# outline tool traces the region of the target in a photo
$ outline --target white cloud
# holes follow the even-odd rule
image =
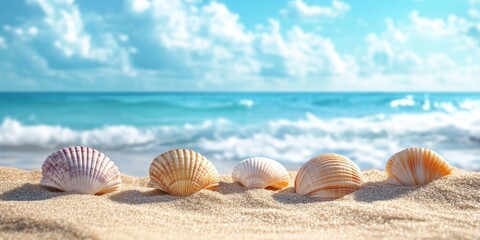
[[[444,18],[429,18],[421,16],[417,11],[412,11],[409,15],[409,22],[405,24],[397,24],[391,19],[386,20],[387,29],[381,33],[371,33],[366,36],[367,47],[363,65],[362,72],[370,76],[368,81],[372,84],[382,79],[387,83],[380,85],[387,86],[403,85],[408,86],[415,86],[415,89],[429,89],[448,90],[454,90],[468,86],[475,88],[475,74],[479,74],[480,50],[467,34],[469,29],[474,25],[466,20],[453,15]]]
[[[142,12],[148,9],[150,6],[151,5],[149,0],[132,0],[130,1],[132,8],[132,10],[136,12]]]
[[[468,10],[468,14],[473,18],[480,18],[480,13],[477,9],[471,8]]]
[[[47,25],[53,32],[56,36],[56,40],[54,42],[55,47],[62,51],[65,56],[70,57],[74,55],[77,55],[83,58],[100,60],[101,61],[106,61],[107,57],[106,50],[93,47],[91,43],[91,36],[84,31],[83,21],[77,6],[75,5],[73,1],[57,1],[39,0],[35,2],[41,7],[45,14],[44,20]]]
[[[23,35],[23,31],[24,32],[22,28],[17,28],[13,31],[18,35]]]
[[[128,35],[124,34],[120,34],[118,37],[121,42],[128,42],[129,38]]]
[[[95,61],[103,65],[116,68],[128,75],[133,75],[135,74],[131,66],[129,56],[129,49],[121,47],[112,33],[107,32],[91,35],[85,28],[85,24],[79,9],[73,0],[30,0],[30,4],[37,4],[44,11],[43,25],[39,26],[44,31],[48,31],[45,37],[50,38],[53,46],[59,50],[65,58],[77,58],[83,60]],[[36,26],[28,27],[29,34],[33,36],[37,35],[39,31]]]
[[[239,21],[239,15],[232,13],[223,3],[211,2],[203,6],[186,1],[174,0],[170,1],[156,0],[151,2],[148,14],[153,24],[153,33],[159,44],[166,51],[182,58],[182,63],[189,68],[198,80],[198,85],[202,85],[202,80],[221,84],[226,81],[237,81],[254,76],[260,69],[259,64],[255,58],[253,46],[254,36],[252,32],[247,31]]]
[[[274,20],[270,20],[270,31],[262,34],[261,41],[261,48],[264,53],[271,55],[278,55],[284,62],[289,76],[304,77],[315,75],[332,75],[345,73],[348,64],[336,50],[333,42],[316,34],[304,32],[300,27],[295,27],[287,32],[287,38],[283,37],[280,30],[280,23]],[[278,69],[282,66],[276,66]]]
[[[250,33],[245,30],[243,25],[239,23],[239,17],[237,14],[231,13],[225,5],[213,2],[203,8],[204,14],[205,12],[204,18],[208,19],[208,30],[211,36],[227,41],[233,41],[234,44],[239,45],[249,45],[252,41],[253,37],[251,33]]]
[[[35,26],[31,26],[33,27],[28,28],[28,31],[30,35],[35,36],[38,34],[38,30]]]
[[[37,36],[37,35],[39,31],[37,27],[35,26],[30,26],[29,28],[28,24],[25,26],[21,26],[13,27],[9,25],[4,25],[3,28],[5,32],[11,33],[15,34],[17,38],[23,40],[27,40]]]
[[[155,90],[162,89],[167,85],[172,89],[207,89],[224,90],[228,88],[244,90],[272,90],[272,84],[278,90],[316,90],[325,89],[346,90],[350,89],[367,90],[408,90],[401,87],[412,86],[428,89],[434,86],[471,86],[479,74],[480,50],[480,26],[477,19],[452,15],[441,18],[430,18],[422,15],[417,11],[412,11],[405,20],[386,19],[384,31],[366,34],[363,43],[359,42],[352,52],[343,52],[346,48],[338,47],[335,41],[322,33],[336,31],[319,24],[304,26],[302,21],[290,26],[291,22],[283,23],[279,20],[271,19],[266,24],[258,23],[251,29],[241,22],[242,17],[232,11],[223,3],[212,1],[203,2],[195,0],[126,0],[128,9],[113,18],[107,14],[103,16],[83,5],[78,6],[73,0],[27,0],[42,9],[42,15],[17,25],[2,25],[7,38],[0,37],[0,48],[30,57],[31,65],[41,65],[38,69],[44,77],[68,79],[95,79],[87,69],[94,68],[98,76],[107,73],[111,76],[134,76],[137,72],[142,79],[135,82],[144,89]],[[290,1],[282,13],[308,20],[317,21],[321,19],[340,17],[349,11],[350,6],[344,2],[332,1],[330,6],[317,6],[299,0]],[[43,51],[37,47],[46,44],[52,47]],[[355,24],[355,19],[363,25],[360,18],[348,19]],[[74,69],[67,74],[61,67]],[[341,32],[336,32],[334,37],[343,37]],[[323,29],[319,35],[319,28]]]
[[[421,66],[423,60],[415,53],[407,48],[406,44],[409,39],[409,37],[404,31],[397,27],[392,19],[386,19],[387,30],[380,34],[372,33],[368,34],[365,39],[367,43],[367,65],[362,69],[366,72],[374,71],[387,72],[397,71],[395,72],[409,72],[418,70]]]
[[[167,51],[179,56],[183,56],[182,61],[188,68],[195,69],[194,74],[200,85],[204,81],[220,85],[227,83],[232,84],[248,81],[257,84],[261,84],[269,81],[273,78],[278,79],[286,79],[290,77],[305,79],[316,79],[316,81],[324,82],[332,76],[355,72],[356,66],[353,58],[338,53],[333,42],[329,39],[313,33],[307,32],[298,26],[293,27],[285,32],[280,30],[280,23],[276,20],[271,20],[268,26],[258,25],[255,31],[249,31],[240,23],[239,16],[233,13],[222,3],[213,2],[203,5],[189,4],[183,1],[172,1],[156,0],[151,2],[148,12],[154,24],[154,32],[160,43]],[[290,84],[288,81],[282,84]]]
[[[5,37],[4,39],[1,35],[0,38],[0,49],[4,48],[3,49],[9,48],[8,47],[7,43],[5,39]]]
[[[428,36],[432,38],[437,38],[455,35],[458,35],[459,32],[465,32],[468,28],[468,23],[466,20],[453,15],[448,16],[445,20],[440,18],[429,18],[420,16],[418,11],[414,10],[409,14],[409,18],[412,24],[410,29],[416,32],[414,33],[418,35]]]
[[[316,19],[324,17],[331,18],[339,17],[343,15],[352,8],[347,4],[341,1],[337,0],[333,0],[331,6],[323,6],[309,5],[301,0],[293,0],[288,3],[286,8],[282,9],[280,12],[284,15],[308,19]]]

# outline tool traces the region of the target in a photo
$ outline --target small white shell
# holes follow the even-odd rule
[[[353,161],[341,155],[335,154],[321,154],[305,163],[298,172],[295,181],[295,192],[304,195],[322,200],[334,200],[357,190],[364,184],[364,181],[359,168]]]
[[[237,164],[232,173],[232,177],[234,182],[239,182],[244,186],[248,188],[265,188],[269,187],[277,189],[282,188],[288,186],[290,179],[290,177],[286,169],[279,163],[271,159],[267,158],[260,157],[257,157],[244,160],[238,164]]]
[[[452,172],[452,167],[437,153],[429,149],[417,147],[405,149],[393,155],[386,164],[386,171],[388,175],[387,182],[396,185],[403,185],[410,186],[426,184],[442,177],[448,175]]]
[[[190,195],[202,189],[207,189],[214,190],[219,184],[219,176],[216,169],[210,161],[200,154],[191,150],[185,149],[175,149],[161,154],[152,161],[149,172],[150,180],[147,186],[157,188],[172,195],[176,195],[183,196]]]
[[[53,153],[45,160],[42,166],[42,177],[40,183],[44,187],[57,189],[62,191],[86,194],[101,194],[115,191],[121,187],[121,175],[114,163],[102,153],[92,148],[80,146],[64,148]]]

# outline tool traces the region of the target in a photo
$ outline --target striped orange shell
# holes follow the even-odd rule
[[[393,155],[388,161],[386,165],[386,171],[388,175],[388,182],[395,185],[404,185],[408,186],[423,185],[447,175],[451,173],[453,169],[446,161],[445,159],[435,152],[429,149],[417,147],[405,149]]]
[[[335,154],[322,154],[306,162],[298,172],[295,181],[295,192],[304,195],[322,200],[333,200],[344,196],[353,192],[361,187],[364,183],[361,173],[357,165],[349,159],[341,155]]]
[[[152,161],[149,171],[150,181],[148,184],[149,187],[153,187],[159,189],[172,195],[184,196],[192,194],[203,189],[215,189],[219,184],[219,176],[216,169],[210,161],[200,154],[191,150],[185,149],[174,149],[161,154]]]

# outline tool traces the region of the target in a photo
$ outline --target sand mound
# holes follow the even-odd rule
[[[359,190],[336,201],[322,202],[295,194],[292,187],[278,191],[262,190],[248,190],[231,181],[229,176],[221,176],[221,183],[217,191],[204,190],[189,197],[176,197],[145,187],[148,179],[123,176],[124,187],[121,191],[100,196],[81,195],[49,191],[39,186],[40,171],[31,172],[10,168],[0,168],[0,237],[24,239],[41,237],[54,239],[71,238],[116,239],[120,238],[147,239],[209,238],[214,239],[263,239],[282,238],[305,239],[333,239],[342,238],[361,239],[384,238],[452,238],[477,239],[480,235],[480,173],[457,170],[451,175],[422,187],[406,187],[387,185],[385,171],[363,171],[368,182]]]

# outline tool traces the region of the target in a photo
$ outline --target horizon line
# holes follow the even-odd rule
[[[433,90],[431,91],[0,91],[0,94],[143,94],[141,93],[148,94],[220,94],[224,93],[235,94],[249,94],[247,93],[256,94],[317,94],[335,94],[339,93],[354,94],[375,94],[398,93],[410,93],[417,94],[422,93],[427,94],[431,93],[442,94],[480,94],[480,91],[437,91]]]

